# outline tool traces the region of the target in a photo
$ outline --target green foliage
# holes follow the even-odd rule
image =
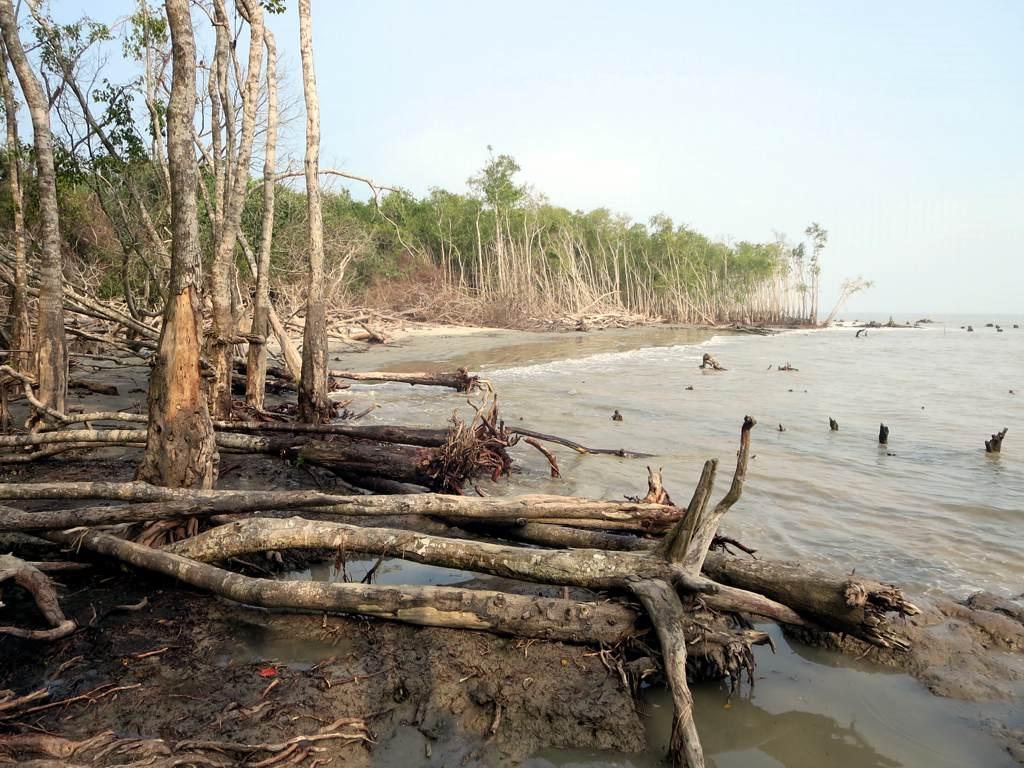
[[[490,208],[497,211],[505,211],[519,204],[526,195],[526,187],[516,185],[512,177],[522,169],[514,159],[506,154],[494,155],[493,147],[488,144],[489,160],[480,173],[469,178],[467,184],[473,194]]]

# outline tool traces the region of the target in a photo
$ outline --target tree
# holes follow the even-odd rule
[[[306,108],[306,148],[304,166],[307,197],[308,223],[308,252],[307,295],[303,339],[302,373],[298,391],[299,416],[307,423],[321,423],[329,420],[332,410],[327,394],[327,355],[326,312],[323,287],[324,277],[323,261],[324,255],[321,197],[319,175],[320,117],[313,56],[310,0],[299,0],[300,46],[304,93]]]
[[[233,352],[237,329],[237,318],[233,301],[235,281],[234,257],[249,178],[249,168],[254,138],[264,33],[262,5],[251,0],[237,0],[236,5],[250,27],[247,69],[243,83],[239,83],[242,110],[241,133],[235,146],[234,112],[233,99],[227,88],[229,68],[238,72],[234,46],[230,39],[227,15],[223,0],[215,0],[216,50],[210,88],[213,111],[211,125],[215,144],[214,159],[218,164],[216,213],[214,230],[215,252],[211,273],[211,296],[213,307],[213,329],[208,348],[215,376],[211,394],[211,405],[214,417],[221,419],[229,418],[232,408],[231,380],[233,371]],[[219,108],[224,110],[227,139],[223,159],[218,148],[220,135]]]
[[[264,408],[267,360],[266,339],[270,331],[269,271],[273,238],[276,182],[276,143],[279,118],[277,100],[276,59],[276,44],[270,28],[264,30],[264,40],[267,56],[266,77],[267,99],[267,122],[265,138],[262,221],[251,332],[252,336],[248,347],[246,393],[248,405],[258,410]]]
[[[7,175],[11,199],[14,248],[14,280],[13,293],[9,310],[9,338],[13,351],[10,360],[14,368],[24,373],[31,373],[33,366],[32,359],[33,339],[28,299],[28,273],[27,250],[21,179],[21,148],[17,127],[17,108],[12,84],[8,74],[8,59],[5,45],[0,40],[0,79],[6,124]]]
[[[156,484],[178,487],[212,487],[216,477],[218,456],[204,389],[201,362],[202,339],[201,274],[196,192],[197,166],[193,142],[193,123],[196,99],[196,52],[188,0],[164,0],[171,33],[173,62],[171,96],[167,111],[168,165],[171,187],[172,237],[169,293],[149,388],[149,423],[145,455],[137,478]]]
[[[20,84],[31,117],[37,176],[36,180],[40,221],[39,292],[37,330],[36,371],[37,397],[47,408],[63,413],[65,409],[68,374],[67,350],[63,312],[63,285],[61,243],[53,146],[49,115],[49,103],[31,66],[19,37],[16,17],[11,0],[0,0],[0,26],[7,53]]]
[[[812,325],[817,325],[820,274],[821,270],[820,261],[821,252],[823,251],[828,240],[828,232],[815,221],[805,229],[805,234],[811,241],[810,273],[811,277],[811,304],[809,320]]]

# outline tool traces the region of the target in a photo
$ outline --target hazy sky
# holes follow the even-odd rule
[[[322,114],[322,161],[421,193],[436,185],[459,190],[485,160],[488,144],[517,158],[524,179],[556,203],[572,208],[608,207],[644,221],[659,211],[714,237],[770,241],[777,230],[797,238],[808,223],[817,220],[831,232],[824,263],[825,308],[844,276],[864,275],[877,286],[851,303],[849,311],[1024,312],[1024,2],[1004,2],[581,2],[349,2],[313,0],[314,41]],[[294,0],[287,0],[289,12],[272,20],[291,90],[299,97],[298,26]],[[102,19],[104,3],[56,0],[62,15],[81,7]],[[294,122],[292,145],[302,129],[301,119]]]

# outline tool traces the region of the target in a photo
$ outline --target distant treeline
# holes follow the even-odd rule
[[[512,325],[601,314],[697,323],[812,323],[818,321],[818,277],[827,235],[816,223],[805,231],[809,244],[717,242],[660,214],[643,224],[601,208],[586,213],[556,206],[517,181],[518,166],[513,158],[492,152],[480,173],[468,180],[466,193],[435,189],[422,198],[403,190],[369,185],[373,195],[363,203],[339,185],[323,189],[326,289],[331,303],[384,304],[395,309],[417,307],[446,319]],[[166,21],[142,2],[136,14],[115,28],[86,19],[71,26],[42,21],[40,69],[62,85],[52,96],[52,117],[65,271],[106,298],[123,297],[135,312],[160,312],[169,263],[170,201],[166,159],[164,115],[169,91]],[[307,197],[282,173],[275,197],[270,281],[273,295],[286,306],[300,306],[307,260]],[[238,136],[241,117],[230,109],[230,95],[218,108],[228,141],[218,148],[197,123],[196,149],[200,162],[199,216],[203,262],[211,263],[220,235],[224,153],[230,153],[232,120]],[[260,238],[263,213],[262,181],[254,174],[245,198],[236,257],[238,306],[248,305],[254,281],[251,268]],[[16,152],[4,152],[2,172],[6,177],[13,157],[19,158],[28,233],[39,230],[31,144]],[[117,86],[104,79],[104,57],[117,45],[141,74]],[[14,220],[6,182],[0,197],[0,236],[8,246]],[[249,168],[261,168],[259,138]],[[255,135],[262,136],[266,117],[261,110]]]

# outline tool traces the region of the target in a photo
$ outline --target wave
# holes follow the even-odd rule
[[[503,378],[511,380],[589,371],[598,369],[605,370],[619,366],[692,360],[697,362],[702,359],[704,351],[747,341],[747,336],[715,336],[699,343],[641,347],[630,350],[598,353],[579,357],[565,358],[547,362],[499,368],[487,371],[488,378]]]

